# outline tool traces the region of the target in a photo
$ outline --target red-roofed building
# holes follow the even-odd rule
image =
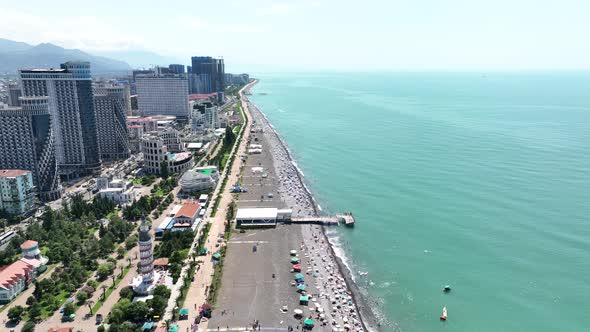
[[[175,225],[180,225],[188,223],[191,226],[197,218],[200,207],[200,204],[196,201],[191,201],[183,204],[181,209],[174,215]]]
[[[0,268],[0,303],[7,303],[9,302],[30,285],[37,276],[38,268],[46,263],[46,258],[41,257],[38,247],[38,243],[35,241],[29,240],[21,244],[21,248],[23,257],[11,264]]]
[[[213,102],[216,101],[217,97],[217,93],[211,93],[209,94],[189,94],[189,101],[203,101],[208,100]]]

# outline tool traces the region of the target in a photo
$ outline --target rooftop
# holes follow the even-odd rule
[[[187,152],[182,152],[180,153],[170,154],[169,157],[171,161],[179,161],[184,160],[188,158],[191,158],[191,153]]]
[[[278,212],[278,208],[239,208],[236,215],[236,219],[273,219],[277,217]]]
[[[31,172],[27,170],[13,169],[4,169],[0,170],[0,177],[15,177],[24,175]]]
[[[35,246],[38,246],[38,241],[28,240],[24,242],[20,245],[21,250],[22,249],[28,249]]]
[[[184,203],[181,209],[176,213],[175,217],[179,217],[182,216],[191,218],[195,216],[197,213],[200,207],[199,203],[195,201],[191,202],[188,202]]]
[[[27,263],[21,260],[17,260],[17,261],[3,268],[0,272],[0,288],[8,289],[13,285],[18,282],[18,280],[24,277],[27,273],[33,269],[33,267]]]

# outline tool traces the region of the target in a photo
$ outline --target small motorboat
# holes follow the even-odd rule
[[[440,317],[441,322],[442,321],[446,321],[447,317],[447,310],[446,306],[444,307],[443,308],[442,313]]]
[[[451,286],[449,285],[447,285],[443,287],[443,292],[447,293],[451,291]]]

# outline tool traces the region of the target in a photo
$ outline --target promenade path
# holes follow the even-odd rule
[[[247,85],[239,91],[243,102],[242,105],[244,114],[248,121],[247,125],[242,127],[243,135],[240,145],[233,152],[237,154],[233,164],[231,170],[226,169],[225,172],[230,172],[228,178],[227,183],[222,193],[221,191],[221,179],[212,197],[211,202],[214,202],[217,195],[222,195],[220,201],[215,217],[210,217],[213,204],[210,205],[207,211],[208,220],[211,224],[211,226],[206,243],[206,247],[209,253],[218,251],[220,247],[215,247],[216,241],[220,234],[224,234],[226,221],[225,219],[228,208],[233,199],[231,192],[231,184],[236,183],[238,180],[243,162],[240,156],[246,153],[252,120],[243,93],[252,87],[256,81]],[[198,307],[205,303],[206,299],[205,289],[211,285],[214,269],[210,255],[206,256],[199,256],[199,259],[203,261],[195,275],[194,281],[189,288],[185,302],[183,307],[189,309],[189,316],[187,320],[181,320],[176,323],[179,327],[179,331],[192,331],[192,324],[198,313],[197,312]],[[203,331],[207,329],[207,322],[203,321],[199,326],[199,330]]]
[[[105,317],[110,311],[112,307],[119,299],[119,293],[120,289],[128,285],[132,278],[136,275],[134,266],[137,266],[138,247],[136,246],[125,254],[123,258],[117,260],[117,264],[113,275],[117,275],[129,264],[133,265],[131,269],[112,292],[98,312],[94,312],[94,314],[100,313]],[[95,318],[94,316],[89,319],[85,319],[85,315],[90,312],[87,305],[82,305],[76,312],[76,318],[71,322],[61,322],[62,314],[57,311],[51,316],[37,325],[36,329],[40,331],[45,331],[51,328],[62,326],[76,326],[78,331],[96,331]],[[103,291],[102,287],[109,288],[113,282],[111,276],[105,280],[100,282],[92,296],[89,300],[95,303],[102,297]],[[162,180],[158,179],[153,184],[136,189],[138,197],[149,195],[152,188]],[[117,253],[113,252],[108,257],[117,258]],[[106,259],[99,259],[98,263],[104,263]],[[138,234],[136,228],[130,235]],[[119,210],[119,216],[122,217],[122,210]],[[98,238],[98,230],[94,235]]]

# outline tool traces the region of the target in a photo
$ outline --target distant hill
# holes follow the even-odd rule
[[[94,52],[98,55],[119,59],[129,63],[134,68],[150,68],[155,65],[164,66],[175,63],[180,64],[185,64],[189,59],[185,59],[186,61],[177,58],[161,55],[153,52],[140,50],[123,50],[119,51],[108,51]]]
[[[20,42],[0,38],[0,72],[11,73],[16,73],[19,69],[42,68],[58,68],[60,64],[69,61],[89,61],[91,64],[91,72],[97,74],[130,71],[131,67],[126,62],[105,57],[92,55],[77,49],[66,49],[56,45],[48,43],[43,43],[35,46]]]

